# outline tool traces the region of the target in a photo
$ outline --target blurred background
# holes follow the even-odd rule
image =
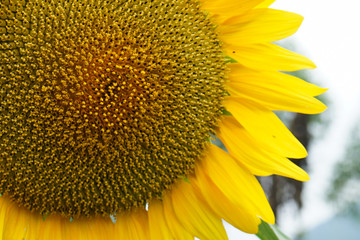
[[[277,0],[271,7],[301,14],[304,18],[304,22],[298,32],[293,36],[279,43],[289,49],[307,56],[316,63],[318,69],[293,73],[308,81],[329,89],[321,98],[329,108],[322,115],[308,116],[298,114],[278,113],[289,128],[308,149],[309,155],[307,159],[294,161],[309,172],[311,180],[303,184],[283,177],[271,176],[260,180],[277,217],[277,223],[282,231],[292,239],[301,240],[317,240],[321,239],[334,240],[342,239],[351,240],[360,240],[360,79],[359,75],[360,65],[360,0],[354,0]],[[259,239],[255,236],[244,234],[228,225],[227,229],[231,239]]]

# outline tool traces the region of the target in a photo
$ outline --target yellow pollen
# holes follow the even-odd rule
[[[224,88],[225,70],[224,56],[214,26],[195,0],[85,0],[4,0],[0,4],[0,192],[6,194],[20,205],[43,214],[57,213],[72,217],[106,215],[144,205],[154,198],[158,198],[177,181],[192,172],[195,163],[203,156],[209,134],[213,133],[223,110],[222,101],[226,93]]]

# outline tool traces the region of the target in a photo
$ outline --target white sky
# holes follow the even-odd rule
[[[332,206],[328,204],[324,198],[335,162],[339,161],[343,156],[348,139],[353,126],[359,122],[360,116],[360,78],[358,74],[360,67],[360,0],[277,0],[271,7],[298,13],[305,17],[303,24],[300,29],[291,39],[295,41],[297,49],[316,63],[318,68],[309,72],[310,78],[320,86],[330,88],[326,96],[330,102],[328,110],[323,114],[331,120],[321,139],[317,140],[309,150],[310,180],[306,185],[304,201],[305,207],[300,215],[289,208],[279,217],[281,229],[292,237],[301,231],[308,230],[325,221],[334,214]],[[246,236],[233,229],[229,229],[230,239],[258,239],[253,236]]]

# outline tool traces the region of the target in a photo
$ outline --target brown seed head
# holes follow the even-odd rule
[[[221,114],[224,95],[225,64],[219,41],[211,23],[194,0],[91,0],[87,1],[49,0],[2,0],[0,6],[0,191],[7,194],[20,205],[43,214],[56,213],[72,217],[102,215],[128,210],[145,204],[153,198],[157,198],[176,181],[192,171],[195,161],[201,157],[210,133],[214,130]]]

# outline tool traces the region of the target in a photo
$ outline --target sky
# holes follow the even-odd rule
[[[345,0],[341,1],[335,0],[278,0],[270,7],[298,13],[304,17],[303,24],[296,34],[290,37],[299,52],[308,57],[316,63],[318,69],[307,71],[311,80],[318,85],[329,89],[325,95],[329,103],[329,107],[322,117],[329,119],[329,125],[321,132],[321,136],[314,142],[309,150],[309,173],[311,180],[305,186],[303,211],[299,213],[288,207],[281,214],[278,220],[281,229],[291,237],[296,236],[299,232],[309,230],[315,227],[335,215],[334,207],[326,201],[325,194],[329,184],[335,163],[343,158],[346,145],[349,140],[351,132],[356,124],[360,123],[360,78],[358,74],[360,67],[360,16],[359,12],[360,6],[360,0]],[[253,236],[245,235],[227,225],[227,229],[231,239],[259,239]]]

